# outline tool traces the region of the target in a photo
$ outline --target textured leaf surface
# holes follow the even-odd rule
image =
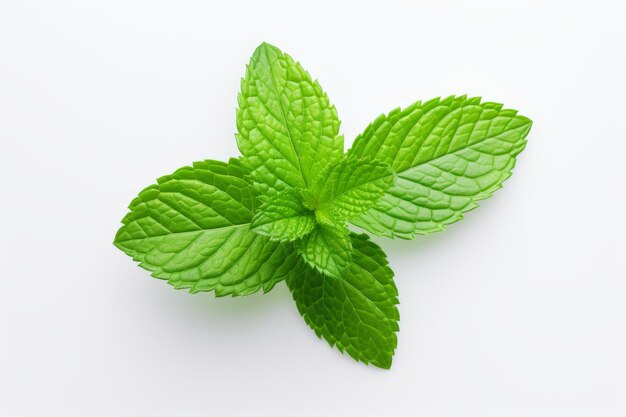
[[[311,189],[304,192],[305,198],[311,208],[324,211],[329,211],[333,213],[332,217],[338,221],[343,221],[365,211],[376,203],[384,194],[391,184],[394,178],[394,174],[389,164],[379,161],[372,161],[364,159],[345,159],[329,168],[327,176],[323,176]]]
[[[164,279],[177,288],[189,288],[191,292],[214,290],[216,295],[246,295],[261,289],[268,291],[288,274],[299,257],[291,247],[272,242],[267,237],[251,232],[249,227],[256,204],[256,195],[251,186],[243,179],[244,172],[234,159],[230,164],[214,161],[197,162],[191,167],[182,168],[171,175],[160,178],[157,183],[143,190],[129,206],[130,211],[122,221],[123,225],[117,233],[114,244],[151,272],[154,277]]]
[[[251,224],[251,230],[257,233],[268,236],[274,240],[283,241],[291,241],[299,238],[311,232],[315,226],[315,218],[313,212],[304,206],[300,192],[294,189],[289,189],[281,192],[262,205],[254,217]]]
[[[393,271],[389,268],[384,252],[365,235],[351,234],[353,254],[347,273],[343,279],[327,276],[307,266],[303,272],[289,277],[287,282],[300,313],[308,324],[319,337],[323,337],[332,346],[337,346],[340,351],[346,352],[355,359],[384,368],[390,368],[397,341],[395,333],[398,329],[397,290],[393,281]]]
[[[271,195],[288,187],[305,188],[327,166],[341,159],[343,152],[343,138],[338,135],[340,123],[335,109],[322,89],[298,63],[275,47],[264,43],[254,52],[241,85],[241,92],[238,97],[237,124],[237,145],[251,168],[251,177],[265,195]]]
[[[344,227],[335,227],[322,224],[317,224],[313,231],[302,239],[295,242],[296,247],[301,254],[305,262],[323,273],[337,277],[341,277],[344,275],[351,258],[352,252],[351,242],[348,229]]]
[[[373,207],[353,220],[354,224],[376,234],[392,237],[411,238],[416,234],[426,234],[444,229],[446,225],[462,219],[462,213],[477,207],[477,201],[491,196],[510,175],[515,163],[515,157],[524,149],[527,135],[532,123],[528,118],[518,115],[516,110],[503,109],[501,103],[480,103],[480,98],[468,98],[464,96],[430,100],[426,103],[418,102],[403,110],[397,109],[373,122],[356,140],[348,155],[352,158],[372,157],[390,163],[396,174],[396,179],[380,201]]]

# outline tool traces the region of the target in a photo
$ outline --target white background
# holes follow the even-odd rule
[[[554,1],[290,2],[128,1],[0,1],[0,223],[0,416],[498,416],[626,416],[626,247],[625,180],[626,12],[623,1]],[[198,159],[225,159],[238,153],[234,142],[236,96],[248,57],[262,40],[273,43],[294,56],[320,81],[339,111],[347,144],[377,115],[420,99],[464,93],[502,102],[535,120],[529,143],[506,187],[446,232],[410,241],[379,241],[389,255],[400,292],[401,332],[391,371],[360,365],[317,339],[300,318],[283,284],[267,295],[215,300],[211,294],[189,295],[150,277],[110,243],[132,197],[157,177]]]

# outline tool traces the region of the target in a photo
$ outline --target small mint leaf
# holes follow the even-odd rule
[[[394,173],[389,164],[381,161],[372,161],[368,159],[343,159],[342,161],[330,167],[325,175],[308,190],[304,191],[305,204],[316,209],[316,213],[320,210],[335,213],[334,217],[341,222],[365,211],[380,200],[393,181]]]
[[[253,232],[267,236],[273,240],[284,241],[292,241],[302,237],[312,231],[315,226],[315,217],[312,211],[305,207],[302,202],[301,196],[299,191],[294,189],[287,189],[277,194],[261,206],[252,220],[250,228]]]
[[[299,240],[295,242],[295,246],[306,263],[323,273],[331,276],[340,277],[344,275],[351,258],[352,250],[348,229],[344,227],[336,227],[318,223],[311,233]]]

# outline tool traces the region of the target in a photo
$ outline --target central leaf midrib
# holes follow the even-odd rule
[[[406,172],[418,168],[424,165],[430,164],[440,159],[453,155],[458,152],[467,149],[491,139],[495,139],[503,134],[516,130],[526,126],[524,125],[512,129],[492,136],[490,136],[478,141],[456,149],[453,151],[439,156],[409,167],[401,171],[397,171],[396,174],[397,176],[407,180],[413,181],[400,175]],[[515,143],[519,142],[519,140],[514,142]],[[394,160],[395,163],[395,157]]]
[[[163,234],[144,237],[134,238],[123,240],[116,241],[115,243],[123,243],[151,239],[157,238],[161,238],[165,236],[176,235],[188,234],[193,233],[201,233],[231,228],[237,228],[250,225],[250,222],[246,223],[241,224],[224,226],[213,228],[202,228],[195,230],[184,231],[178,232],[171,232]]]
[[[277,99],[277,102],[289,140],[290,145],[295,157],[298,171],[303,181],[305,187],[308,186],[307,181],[303,174],[298,153],[296,151],[294,141],[289,127],[286,120],[286,116],[280,98],[276,85],[274,77],[273,65],[270,64],[270,60],[269,56],[265,50],[266,59],[268,60],[270,76],[271,85]]]

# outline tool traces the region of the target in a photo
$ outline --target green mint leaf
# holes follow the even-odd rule
[[[267,236],[273,240],[284,241],[292,241],[302,237],[312,231],[315,226],[315,220],[314,213],[304,206],[299,191],[294,189],[288,189],[278,193],[259,208],[253,219],[250,227],[253,232]]]
[[[315,209],[317,217],[326,213],[333,213],[329,216],[334,222],[343,221],[363,212],[378,202],[393,181],[394,173],[389,164],[381,161],[372,161],[365,159],[344,159],[328,169],[328,174],[324,176],[308,190],[303,191],[305,203],[309,208]]]
[[[236,137],[238,146],[247,163],[251,168],[251,177],[264,196],[270,196],[286,188],[306,188],[325,167],[340,160],[343,153],[343,137],[339,136],[339,120],[335,109],[322,89],[298,63],[274,46],[264,43],[257,48],[250,60],[238,99],[237,122],[238,133]]]
[[[216,296],[233,295],[246,295],[262,289],[267,292],[278,282],[284,279],[293,268],[299,257],[290,246],[272,242],[267,237],[251,232],[249,227],[256,205],[257,193],[244,179],[244,172],[236,159],[229,164],[216,161],[195,162],[192,167],[184,167],[172,174],[158,179],[158,183],[145,188],[130,205],[130,211],[122,221],[123,225],[117,233],[114,244],[152,273],[154,277],[166,280],[176,288],[187,288],[192,292],[215,290]]]
[[[352,250],[348,229],[344,227],[336,227],[324,224],[317,224],[311,233],[294,243],[305,262],[319,271],[325,274],[336,277],[341,277],[344,275],[351,258]]]
[[[352,260],[344,277],[340,278],[325,275],[308,267],[304,268],[303,272],[291,275],[286,281],[300,313],[308,325],[314,330],[318,337],[322,337],[331,345],[348,354],[357,360],[383,368],[390,368],[397,340],[399,314],[396,306],[398,293],[393,280],[393,272],[389,267],[384,252],[365,235],[351,233],[353,251]]]
[[[524,149],[532,121],[513,110],[503,109],[501,104],[486,102],[482,104],[480,98],[468,98],[461,96],[416,103],[403,110],[397,109],[376,119],[356,140],[348,155],[352,158],[372,157],[389,163],[396,174],[396,179],[380,201],[368,211],[353,219],[352,223],[378,235],[410,239],[416,234],[426,234],[444,229],[448,225],[462,219],[463,213],[477,207],[477,201],[491,196],[510,175],[515,163],[515,157]]]

